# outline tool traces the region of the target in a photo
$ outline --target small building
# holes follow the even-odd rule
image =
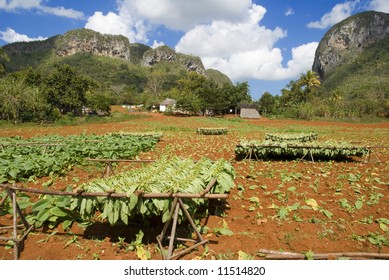
[[[170,109],[174,108],[175,104],[176,104],[176,100],[170,98],[166,98],[166,99],[162,101],[159,105],[159,111],[162,112],[166,112],[170,107]]]
[[[260,118],[260,115],[258,111],[254,108],[241,108],[240,111],[240,118],[258,119]]]

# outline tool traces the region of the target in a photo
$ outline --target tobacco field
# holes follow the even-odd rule
[[[268,251],[298,253],[306,259],[315,258],[315,254],[324,254],[325,258],[332,259],[345,252],[357,254],[350,258],[362,258],[358,254],[389,254],[389,148],[389,122],[367,124],[262,119],[244,121],[232,115],[219,118],[165,116],[154,113],[137,113],[143,116],[125,122],[64,126],[8,126],[0,130],[0,184],[15,184],[24,188],[70,192],[110,192],[127,196],[119,199],[104,197],[85,197],[81,198],[17,192],[17,200],[27,219],[35,228],[26,238],[18,259],[30,260],[83,259],[130,260],[145,259],[162,259],[156,240],[167,220],[171,199],[147,199],[135,196],[134,192],[155,193],[201,193],[215,176],[218,180],[211,193],[229,194],[227,199],[184,199],[186,207],[193,216],[196,226],[208,243],[181,257],[188,260],[266,259]],[[7,236],[11,232],[3,228],[12,224],[11,203],[6,199],[0,210],[0,236]],[[102,179],[102,172],[107,165],[103,162],[87,161],[88,158],[155,160],[151,163],[117,161],[113,163],[111,176]],[[0,242],[0,260],[13,259],[12,242]],[[187,221],[180,216],[177,234],[184,237],[191,237],[192,233]],[[188,245],[184,242],[176,242],[174,248],[179,251]],[[246,157],[251,146],[253,155],[250,159]],[[0,188],[0,202],[6,193]]]

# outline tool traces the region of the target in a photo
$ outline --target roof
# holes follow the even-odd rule
[[[240,115],[241,118],[260,118],[260,116],[257,110],[255,109],[245,108],[241,108]]]
[[[164,106],[174,105],[176,102],[176,100],[168,98],[167,98],[161,102],[160,105],[166,105]]]

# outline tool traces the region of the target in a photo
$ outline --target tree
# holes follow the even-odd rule
[[[88,92],[86,96],[87,100],[87,107],[94,111],[100,111],[109,114],[111,110],[111,100],[110,96],[108,92],[95,92],[97,93]]]
[[[198,95],[194,93],[185,93],[187,94],[182,94],[178,95],[176,101],[176,105],[177,109],[179,109],[185,112],[188,112],[196,114],[197,113],[201,110],[201,106],[202,102]]]
[[[157,70],[158,71],[153,71],[148,75],[147,76],[147,80],[146,89],[147,89],[152,93],[158,96],[161,94],[165,81],[165,77],[163,73],[161,71]]]
[[[269,113],[269,114],[273,113],[276,102],[276,98],[268,92],[264,92],[264,93],[259,100],[259,105],[260,109],[264,114]]]
[[[229,99],[230,107],[233,108],[237,108],[239,103],[243,101],[252,102],[252,99],[250,93],[249,85],[247,81],[246,82],[238,83],[231,89],[233,89],[231,93],[230,94]]]
[[[209,98],[213,96],[212,87],[212,83],[203,76],[198,74],[194,72],[189,72],[185,78],[180,79],[177,81],[179,94],[175,97],[178,104],[182,107],[192,108],[192,112],[197,112],[201,110],[205,111],[209,104]]]
[[[303,93],[303,101],[306,102],[314,92],[321,84],[319,76],[313,71],[309,70],[305,73],[307,74],[302,74],[297,82],[297,85],[302,89]]]
[[[8,56],[4,50],[4,49],[0,47],[0,75],[4,73],[5,72],[5,68],[3,64],[4,62],[8,62],[9,61],[9,57]]]
[[[56,65],[55,69],[45,81],[45,87],[46,93],[49,103],[56,108],[63,114],[69,113],[70,112],[76,115],[80,115],[82,111],[82,106],[87,105],[86,93],[94,89],[98,86],[93,80],[78,75],[73,68],[66,64],[64,65]]]

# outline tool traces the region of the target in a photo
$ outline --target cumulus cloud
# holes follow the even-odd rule
[[[206,68],[212,68],[217,69],[225,73],[232,79],[236,81],[247,79],[281,80],[293,78],[312,67],[314,56],[318,43],[311,43],[297,47],[292,50],[292,59],[287,63],[287,67],[282,66],[283,58],[281,50],[274,47],[275,43],[287,35],[287,32],[278,27],[273,30],[268,29],[258,24],[266,13],[266,9],[261,6],[253,4],[248,12],[249,16],[245,21],[235,23],[227,21],[214,21],[210,24],[197,25],[183,36],[176,47],[176,51],[186,53],[190,53],[201,57]]]
[[[388,13],[389,13],[389,1],[387,0],[372,0],[370,4],[370,9],[377,11]]]
[[[307,24],[308,29],[309,28],[313,28],[324,29],[333,25],[337,23],[350,16],[355,9],[356,5],[360,2],[358,1],[347,1],[347,2],[340,4],[335,5],[331,11],[331,12],[327,13],[323,15],[320,21],[311,22]]]
[[[255,78],[269,80],[281,80],[294,78],[312,67],[317,43],[311,43],[297,47],[291,50],[291,61],[283,62],[283,52],[274,45],[281,39],[287,36],[287,32],[279,27],[272,29],[264,27],[260,23],[266,13],[266,9],[250,0],[185,0],[119,0],[116,11],[105,14],[97,12],[87,20],[85,27],[104,33],[113,34],[121,34],[128,37],[131,42],[149,43],[148,32],[161,25],[169,29],[185,32],[175,47],[176,51],[200,56],[206,68],[213,68],[222,71],[235,81]],[[155,41],[151,44],[153,48],[163,45],[163,42]]]
[[[6,31],[0,31],[0,39],[8,43],[19,42],[29,42],[31,41],[44,40],[48,38],[42,37],[40,36],[35,38],[31,38],[24,34],[20,34],[11,28],[7,28]]]
[[[123,35],[129,38],[130,42],[140,42],[147,43],[148,39],[146,35],[147,29],[145,24],[140,20],[134,20],[131,14],[127,14],[110,12],[105,15],[100,12],[95,12],[93,16],[89,17],[85,26],[85,27],[105,34]]]
[[[73,9],[69,9],[62,7],[51,7],[41,4],[42,0],[0,0],[0,10],[2,9],[7,11],[30,10],[34,9],[40,12],[57,16],[69,18],[74,19],[84,19],[84,13]]]
[[[163,25],[168,28],[174,30],[186,31],[201,23],[208,23],[216,19],[227,19],[230,21],[240,21],[246,16],[252,0],[212,0],[214,1],[205,0],[118,0],[117,12],[109,12],[107,15],[97,12],[87,20],[85,27],[104,33],[115,34],[120,34],[128,37],[132,41],[148,43],[147,33],[156,26]]]
[[[205,0],[127,0],[122,0],[120,3],[120,10],[136,12],[138,16],[146,19],[152,23],[162,24],[170,29],[187,31],[196,25],[210,22],[213,20],[220,20],[227,19],[230,21],[242,21],[247,14],[247,10],[251,7],[251,0],[211,0],[213,1]]]

